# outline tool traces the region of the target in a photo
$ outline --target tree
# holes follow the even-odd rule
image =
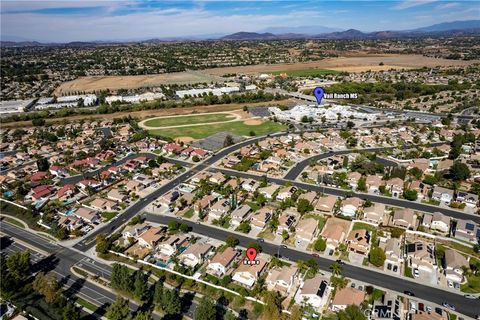
[[[179,230],[183,233],[185,233],[189,231],[189,226],[187,224],[183,223],[181,225],[180,223]]]
[[[411,168],[408,172],[409,174],[417,179],[421,179],[421,178],[423,175],[423,171],[420,169],[416,167]]]
[[[332,286],[336,288],[345,288],[348,283],[348,279],[342,276],[332,276],[330,280]]]
[[[261,318],[263,320],[275,320],[280,319],[282,307],[281,306],[281,300],[278,293],[272,291],[268,291],[265,297],[265,300],[264,311]]]
[[[156,281],[154,289],[153,302],[155,305],[160,306],[161,304],[163,293],[163,283],[159,281]]]
[[[226,243],[228,247],[232,247],[233,249],[237,244],[238,246],[239,241],[238,239],[231,235],[230,235],[226,237],[225,242]]]
[[[45,125],[45,119],[41,118],[34,118],[36,119],[32,119],[32,125],[35,126],[41,126]]]
[[[289,319],[290,320],[301,320],[303,318],[303,314],[301,309],[296,303],[291,309],[291,313]]]
[[[370,250],[369,256],[369,260],[374,266],[378,267],[383,266],[384,263],[386,258],[385,252],[380,247],[376,246]]]
[[[128,315],[129,317],[129,312],[128,301],[119,296],[118,295],[115,301],[115,302],[110,305],[106,310],[106,311],[105,315],[107,319],[112,320],[122,320],[127,319]]]
[[[147,311],[142,312],[142,311],[137,312],[137,313],[133,319],[134,320],[148,320],[152,319],[152,315],[151,312]]]
[[[283,229],[282,232],[282,238],[285,242],[289,237],[290,236],[287,230],[285,229]]]
[[[410,201],[414,201],[417,200],[418,196],[418,194],[416,190],[412,189],[405,189],[403,193],[403,197],[406,199]]]
[[[138,299],[142,301],[146,298],[148,290],[147,280],[146,280],[145,276],[141,270],[137,270],[135,273],[134,282],[134,286],[133,284],[134,290],[134,294]]]
[[[76,306],[72,303],[67,303],[65,307],[63,308],[62,312],[62,316],[63,320],[79,320],[80,318],[80,312]]]
[[[30,255],[29,251],[22,251],[10,255],[7,259],[6,264],[11,276],[17,281],[24,281],[29,274],[30,268]]]
[[[249,233],[251,229],[251,227],[249,223],[247,222],[242,222],[237,228],[236,230],[241,232],[244,233]]]
[[[455,181],[460,181],[468,179],[471,175],[470,171],[467,165],[461,162],[457,161],[450,167],[450,172],[451,178]]]
[[[108,241],[105,235],[103,234],[99,234],[96,238],[96,252],[103,254],[105,254],[108,252],[108,248],[109,246]]]
[[[192,161],[195,162],[199,162],[200,160],[200,158],[196,155],[195,154],[192,158]]]
[[[330,265],[330,269],[334,275],[338,275],[341,274],[341,267],[339,263],[335,261],[335,262]]]
[[[233,145],[234,143],[234,141],[231,135],[227,135],[224,140],[223,147],[227,147]]]
[[[337,315],[339,320],[366,320],[367,318],[362,311],[359,306],[353,305],[348,305],[345,310],[341,310]]]
[[[36,162],[38,170],[38,171],[42,171],[44,172],[48,170],[49,168],[49,163],[47,159],[43,157],[40,157]]]
[[[168,315],[175,315],[180,314],[181,310],[181,301],[178,292],[175,290],[164,290],[164,293],[162,297],[162,310]]]
[[[59,287],[58,283],[54,274],[50,273],[46,274],[41,272],[36,275],[34,280],[32,284],[33,289],[40,294],[44,296],[45,300],[48,304],[55,302],[59,294]]]
[[[317,251],[322,252],[326,250],[326,243],[324,239],[323,238],[319,238],[314,244],[314,249]]]
[[[195,317],[193,317],[197,320],[208,320],[215,319],[216,317],[216,307],[214,303],[211,299],[206,296],[203,296],[196,310]]]
[[[313,210],[313,205],[306,199],[299,199],[297,205],[297,210],[301,215],[305,214],[305,213]]]
[[[394,238],[399,238],[403,235],[404,231],[403,229],[399,228],[393,228],[391,231],[391,236]]]
[[[168,230],[172,232],[176,231],[178,230],[180,225],[179,224],[177,221],[173,220],[168,223]]]
[[[357,184],[357,188],[358,190],[363,192],[367,192],[367,188],[366,179],[365,177],[361,177],[358,182]]]

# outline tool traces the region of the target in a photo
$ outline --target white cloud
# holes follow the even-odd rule
[[[393,7],[396,10],[401,10],[410,8],[418,6],[423,5],[434,2],[438,1],[436,0],[403,0],[403,1],[399,3]]]
[[[461,4],[457,2],[449,2],[447,3],[441,4],[436,7],[436,8],[441,10],[448,9],[452,8],[457,7]]]

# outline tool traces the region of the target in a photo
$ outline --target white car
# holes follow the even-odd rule
[[[417,277],[415,278],[419,277],[419,273],[418,269],[414,269],[413,271],[414,277]]]
[[[447,283],[449,288],[453,288],[453,282],[451,281],[447,281]]]

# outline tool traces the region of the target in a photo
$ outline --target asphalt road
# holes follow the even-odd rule
[[[413,292],[416,297],[441,305],[445,301],[451,304],[455,305],[457,311],[471,317],[480,313],[480,300],[470,300],[465,298],[461,295],[453,294],[447,291],[427,286],[422,285],[404,278],[399,278],[374,271],[349,265],[342,265],[342,274],[346,277],[379,286],[402,293],[406,290]],[[315,259],[318,263],[321,270],[330,271],[329,268],[332,263],[329,259],[319,257],[315,257],[310,254],[283,247],[270,243],[257,241],[246,236],[234,235],[239,241],[239,246],[247,247],[253,242],[258,243],[262,248],[263,252],[271,255],[278,254],[292,261]],[[232,235],[229,231],[211,227],[203,224],[198,224],[185,220],[174,217],[149,214],[145,214],[148,221],[166,225],[172,220],[189,225],[193,232],[200,234],[204,236],[224,241],[227,236]]]
[[[29,248],[28,249],[32,254],[33,270],[49,272],[50,271],[56,274],[59,281],[66,288],[66,292],[71,294],[74,293],[101,306],[114,302],[117,295],[96,285],[75,276],[70,270],[75,265],[90,272],[109,279],[113,268],[108,265],[92,259],[74,250],[56,245],[49,242],[43,238],[7,223],[2,223],[0,229],[4,234],[29,244],[32,248],[37,248],[51,255],[45,256]],[[2,246],[2,251],[9,253],[25,250],[25,246],[15,242],[3,248]],[[193,301],[188,307],[188,310],[184,310],[183,314],[192,318],[198,305]],[[130,301],[130,309],[133,313],[139,307]],[[154,314],[154,319],[160,319],[162,318]]]
[[[417,211],[433,213],[434,212],[440,212],[455,219],[472,220],[480,224],[480,216],[470,214],[447,208],[420,203],[397,198],[381,196],[372,194],[355,192],[350,190],[346,190],[319,185],[314,185],[301,182],[286,180],[277,178],[267,177],[268,181],[279,185],[283,185],[288,182],[297,187],[310,191],[332,195],[339,197],[352,196],[356,196],[364,200],[381,203],[387,205],[412,209]],[[224,169],[211,169],[211,171],[219,171],[230,176],[236,176],[244,178],[257,179],[255,180],[263,179],[263,176],[256,175],[247,173]]]

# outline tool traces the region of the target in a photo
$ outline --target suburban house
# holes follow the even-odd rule
[[[230,203],[229,199],[223,199],[218,201],[210,207],[210,210],[208,214],[209,219],[219,219],[224,215],[230,210]]]
[[[430,243],[427,243],[419,240],[415,242],[406,245],[406,250],[407,258],[410,263],[410,266],[414,269],[420,269],[425,271],[432,272],[436,269],[436,265],[434,253],[434,245]]]
[[[321,235],[326,241],[327,249],[334,250],[338,247],[339,244],[343,241],[345,234],[343,227],[339,224],[328,224],[323,230],[321,234]]]
[[[33,188],[30,194],[31,199],[35,201],[42,199],[50,198],[53,194],[55,192],[55,188],[53,186],[47,185],[40,185],[34,188]]]
[[[378,319],[389,320],[402,320],[404,313],[403,306],[403,302],[399,298],[397,294],[388,292],[382,295],[380,299],[374,301],[371,315],[370,319],[374,320]]]
[[[218,277],[222,277],[227,273],[234,263],[236,259],[239,255],[238,251],[228,246],[223,252],[217,252],[213,258],[212,258],[207,266],[207,270],[213,274]]]
[[[279,190],[276,198],[282,201],[288,198],[291,198],[293,194],[297,191],[297,188],[294,186],[290,186],[288,187],[284,187]]]
[[[292,214],[288,212],[284,212],[279,216],[278,221],[278,226],[276,232],[278,235],[282,235],[282,234],[285,229],[288,233],[289,232],[296,219],[295,215]]]
[[[204,259],[208,252],[212,249],[212,245],[205,243],[197,242],[189,246],[183,253],[179,255],[179,261],[186,266],[194,268],[198,264],[203,263]]]
[[[355,190],[357,189],[358,183],[360,179],[362,176],[360,173],[356,172],[349,172],[347,176],[347,181],[350,187]]]
[[[64,216],[60,216],[59,220],[58,221],[58,226],[61,228],[65,228],[66,230],[71,231],[81,228],[83,225],[83,221],[80,219],[74,216],[70,216],[68,217]]]
[[[432,197],[432,199],[438,201],[442,202],[446,204],[451,204],[449,203],[453,200],[454,192],[454,191],[443,187],[437,186],[435,186],[433,190]]]
[[[391,193],[393,197],[398,198],[403,192],[404,181],[401,179],[397,177],[396,177],[387,181],[385,185],[386,189],[387,190]]]
[[[57,192],[57,199],[60,200],[64,201],[73,198],[77,193],[77,192],[74,185],[70,184],[66,184],[60,188]]]
[[[236,282],[249,288],[252,288],[255,283],[258,279],[258,278],[263,272],[267,264],[265,260],[257,258],[259,264],[252,265],[248,265],[241,263],[238,267],[233,273],[232,280]]]
[[[364,255],[368,255],[370,243],[370,236],[369,232],[365,229],[361,229],[357,230],[352,230],[349,235],[348,234],[347,240],[349,251]]]
[[[206,195],[201,199],[200,199],[195,203],[194,207],[194,211],[196,214],[200,214],[202,212],[208,211],[211,205],[215,200],[216,199],[214,196],[210,195]]]
[[[342,202],[341,211],[341,215],[348,217],[354,218],[362,203],[361,199],[357,197],[349,197],[351,198],[347,198]]]
[[[133,238],[137,239],[138,237],[150,228],[150,227],[151,226],[146,223],[140,223],[142,224],[128,225],[126,226],[122,233],[122,236],[124,239]]]
[[[377,225],[377,226],[382,223],[385,212],[385,204],[377,203],[376,203],[372,206],[363,209],[364,215],[363,220],[370,223]]]
[[[90,204],[89,206],[94,209],[100,211],[113,211],[117,209],[117,203],[113,201],[107,199],[101,198],[95,198]]]
[[[241,225],[240,224],[240,223],[247,219],[248,214],[252,211],[249,205],[242,205],[238,207],[231,213],[231,219],[230,223],[235,226]]]
[[[298,223],[295,228],[295,233],[297,241],[298,240],[302,240],[308,242],[312,241],[314,239],[318,226],[318,221],[312,218],[308,218],[304,219],[301,219]]]
[[[432,216],[431,229],[439,231],[443,233],[448,233],[450,229],[450,217],[443,214],[439,212],[435,212]]]
[[[478,195],[462,191],[459,191],[457,194],[456,201],[463,203],[467,206],[470,207],[474,208],[478,205],[479,199]]]
[[[97,211],[84,207],[82,207],[75,210],[74,215],[79,218],[89,223],[95,223],[100,221],[100,218]]]
[[[368,189],[368,193],[372,193],[377,194],[380,192],[379,189],[383,182],[381,177],[373,175],[369,175],[366,179],[366,185]]]
[[[448,249],[445,250],[444,261],[443,260],[444,265],[444,269],[446,278],[451,281],[455,283],[462,283],[464,279],[464,272],[462,267],[468,267],[469,265],[468,260],[461,254],[455,250]]]
[[[179,198],[180,194],[177,190],[170,190],[159,198],[159,200],[158,200],[160,204],[166,207],[170,207],[171,204],[174,203],[177,198]]]
[[[415,225],[415,215],[413,210],[411,209],[403,208],[405,209],[396,210],[393,216],[393,223],[395,226],[399,226],[404,228],[409,229],[413,228]]]
[[[173,255],[187,242],[188,238],[187,236],[181,235],[172,235],[167,239],[163,241],[157,245],[157,252],[156,257],[158,257],[162,260],[166,261]]]
[[[225,176],[220,172],[216,172],[209,178],[209,182],[216,184],[223,184],[226,180]]]
[[[327,195],[329,196],[320,197],[316,204],[314,208],[315,212],[323,214],[332,215],[334,210],[337,199],[338,198],[332,195]]]
[[[386,257],[384,264],[389,271],[400,272],[401,264],[403,260],[401,244],[401,240],[397,238],[391,238],[386,241],[384,250]]]
[[[259,193],[263,195],[268,199],[273,199],[273,196],[275,193],[280,187],[280,186],[273,184],[273,185],[261,188],[258,189]]]
[[[331,287],[328,284],[328,280],[320,275],[317,275],[313,278],[307,279],[302,283],[299,291],[295,297],[295,300],[298,304],[309,305],[317,310],[320,309],[328,303],[328,298]]]
[[[266,280],[267,288],[280,292],[282,294],[289,294],[295,283],[298,272],[298,268],[291,266],[280,267],[272,268],[268,273]]]
[[[309,203],[313,204],[314,201],[317,195],[315,191],[309,191],[311,192],[303,193],[300,196],[299,194],[298,200],[303,199],[307,200]]]
[[[250,179],[248,179],[244,181],[241,186],[242,188],[243,189],[249,192],[255,192],[258,188],[260,185],[260,183],[256,180]]]
[[[263,207],[258,210],[250,217],[250,221],[253,227],[257,227],[258,228],[263,229],[272,216],[274,210],[270,207]]]
[[[476,223],[474,221],[470,220],[458,220],[454,233],[454,237],[458,239],[475,243],[480,239],[480,229]]]
[[[365,294],[363,291],[349,287],[338,289],[332,301],[331,306],[331,310],[334,312],[342,310],[345,310],[348,305],[355,305],[359,306],[365,299]]]
[[[149,248],[150,249],[154,249],[156,246],[164,236],[164,235],[161,228],[155,227],[151,227],[146,231],[139,236],[138,239],[138,244],[143,247]]]
[[[123,192],[120,189],[114,188],[115,189],[111,189],[107,194],[107,198],[111,200],[119,202],[123,202],[128,199],[128,196]]]

